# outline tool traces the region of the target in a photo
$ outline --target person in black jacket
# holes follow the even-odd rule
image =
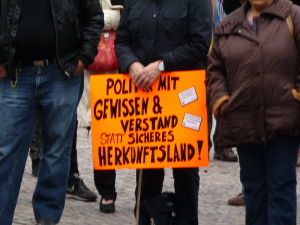
[[[115,44],[117,57],[121,72],[129,74],[136,87],[148,90],[152,83],[160,76],[163,71],[176,71],[206,69],[207,55],[210,44],[212,29],[212,9],[210,0],[189,0],[185,1],[179,0],[166,0],[162,1],[142,0],[125,1],[120,23],[118,29],[118,35]],[[176,224],[183,225],[198,225],[198,214],[199,168],[173,168],[173,174],[174,178],[175,194],[179,202],[178,207],[177,221]],[[150,225],[150,219],[145,210],[143,203],[145,199],[161,194],[164,177],[164,169],[144,169],[143,174],[141,193],[141,205],[139,217],[139,225]],[[139,177],[139,170],[136,176]]]
[[[64,207],[69,171],[71,147],[74,131],[77,105],[80,97],[80,90],[82,86],[82,71],[92,63],[97,52],[97,48],[103,26],[103,14],[98,0],[80,1],[67,1],[53,0],[49,1],[31,0],[14,0],[10,1],[0,0],[0,76],[1,80],[0,91],[0,166],[0,224],[8,225],[13,223],[13,218],[31,139],[36,122],[40,117],[43,145],[43,152],[41,157],[37,183],[33,196],[32,202],[35,219],[39,225],[53,225],[59,223]]]
[[[226,14],[228,14],[235,10],[241,6],[241,1],[239,0],[223,0],[223,8]],[[292,0],[293,3],[297,5],[300,5],[300,0]]]

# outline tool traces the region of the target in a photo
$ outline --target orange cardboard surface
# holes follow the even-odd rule
[[[146,92],[135,87],[128,74],[91,75],[90,83],[92,130],[92,140],[93,162],[95,170],[110,169],[135,168],[194,167],[208,167],[208,127],[206,103],[205,71],[196,71],[165,72],[152,85],[150,91]]]

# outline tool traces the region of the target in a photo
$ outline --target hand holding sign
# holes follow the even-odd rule
[[[136,83],[135,83],[137,87],[141,88],[145,91],[149,91],[150,86],[151,86],[156,79],[161,75],[161,71],[158,70],[158,65],[157,61],[152,63],[151,63],[144,68],[143,72],[140,76]]]

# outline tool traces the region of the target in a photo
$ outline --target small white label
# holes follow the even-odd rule
[[[187,113],[185,113],[184,118],[182,124],[183,127],[189,128],[194,130],[199,131],[202,119],[202,117],[201,117]]]
[[[178,95],[182,106],[186,105],[192,102],[197,100],[198,99],[195,89],[195,87],[192,87],[188,89],[179,93]]]
[[[104,33],[104,37],[107,38],[109,37],[109,33]]]

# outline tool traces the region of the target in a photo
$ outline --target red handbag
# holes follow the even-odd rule
[[[116,57],[114,45],[115,40],[117,35],[117,31],[115,30],[111,30],[107,31],[103,31],[101,35],[100,41],[98,47],[98,53],[95,58],[93,63],[89,66],[88,70],[91,70],[97,72],[101,72],[115,70],[119,69],[119,66]]]

